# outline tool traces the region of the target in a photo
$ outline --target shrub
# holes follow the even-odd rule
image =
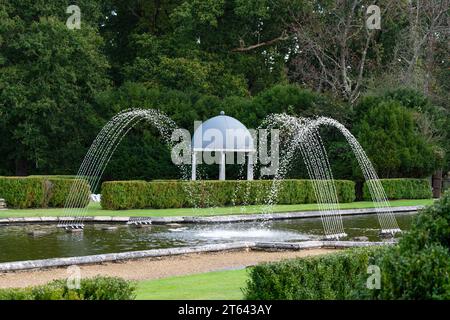
[[[0,300],[130,300],[135,298],[135,292],[136,288],[135,284],[120,278],[112,277],[102,277],[98,276],[94,278],[81,279],[79,289],[68,289],[66,280],[56,280],[45,285],[18,289],[0,289]]]
[[[300,259],[288,260],[280,262],[260,264],[250,269],[250,278],[244,291],[246,299],[261,299],[266,300],[277,299],[347,299],[352,298],[354,289],[365,285],[365,282],[360,275],[366,274],[367,267],[374,254],[379,251],[385,248],[373,247],[371,248],[362,248],[347,250],[342,252],[320,256],[307,257]]]
[[[102,183],[101,204],[104,209],[114,209],[114,210],[135,208],[136,209],[140,209],[145,208],[148,201],[148,196],[150,192],[150,184],[144,181],[112,181]]]
[[[45,196],[43,180],[41,178],[13,177],[0,177],[0,196],[5,199],[8,207],[17,208],[32,208],[43,207],[45,204]]]
[[[201,181],[154,181],[150,182],[140,181],[111,181],[102,183],[102,193],[101,204],[104,209],[114,209],[171,208],[190,207],[197,206],[203,207],[239,205],[264,204],[272,186],[272,180],[256,180],[252,181],[236,180],[217,181],[203,180]],[[278,195],[278,204],[293,204],[312,203],[316,201],[311,180],[281,180]],[[340,202],[352,202],[355,198],[355,185],[353,181],[335,180],[338,197]]]
[[[400,241],[399,245],[377,259],[381,269],[383,270],[382,277],[383,286],[377,292],[365,292],[362,297],[381,299],[450,299],[450,191],[446,191],[440,200],[436,201],[433,205],[426,208],[415,218],[409,231]]]
[[[427,179],[415,179],[400,178],[396,179],[379,179],[386,193],[388,199],[392,200],[401,199],[423,199],[432,198],[432,191],[430,183]],[[372,200],[371,195],[366,181],[363,186],[363,196],[364,200]]]
[[[379,290],[370,290],[363,287],[355,288],[353,296],[362,299],[398,299],[402,300],[407,299],[417,300],[430,299],[450,299],[450,254],[448,249],[438,244],[429,244],[420,250],[408,251],[403,250],[402,246],[397,246],[390,248],[378,256],[374,257],[375,264],[381,269],[381,286]]]
[[[403,106],[401,101],[371,97],[365,97],[355,109],[356,115],[354,123],[353,132],[373,164],[380,177],[423,177],[431,174],[442,165],[442,158],[439,146],[433,142],[427,141],[425,134],[420,131],[417,113]]]
[[[410,230],[402,237],[396,246],[351,250],[330,255],[263,264],[250,269],[250,278],[244,291],[246,299],[407,299],[450,299],[450,191],[447,191],[440,200],[420,212],[415,218]],[[380,268],[381,276],[381,289],[368,289],[365,285],[368,278],[366,271],[369,264],[374,264]]]
[[[71,190],[73,183],[79,183],[79,188],[76,190],[79,194],[78,200],[74,204],[75,207],[85,207],[89,202],[90,189],[87,181],[83,180],[68,179],[48,177],[0,177],[0,196],[5,199],[8,207],[13,208],[35,208],[58,207],[64,207],[65,201]]]
[[[90,196],[90,187],[86,180],[80,179],[69,179],[53,178],[49,178],[45,180],[45,185],[49,187],[45,190],[48,198],[48,207],[61,208],[65,206],[66,199],[75,183],[77,183],[77,187],[76,191],[78,195],[74,203],[73,202],[73,207],[79,207],[83,208],[89,204]]]

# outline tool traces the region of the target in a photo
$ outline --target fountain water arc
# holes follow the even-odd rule
[[[82,220],[86,212],[87,208],[78,206],[82,201],[81,197],[84,195],[80,192],[82,178],[87,181],[92,190],[97,189],[102,175],[114,152],[125,135],[141,121],[146,120],[155,126],[158,130],[166,143],[171,144],[170,135],[173,130],[177,128],[174,122],[164,114],[154,109],[129,109],[119,113],[110,120],[102,129],[92,144],[83,161],[77,174],[77,178],[71,187],[69,195],[67,196],[64,211],[64,216],[58,226],[68,229],[82,229],[84,225]],[[139,220],[134,223],[146,222]],[[182,171],[187,170],[182,166]]]
[[[393,214],[388,201],[384,190],[373,166],[359,143],[346,127],[334,119],[323,117],[312,119],[299,118],[283,114],[277,115],[272,115],[266,119],[266,123],[268,123],[272,126],[277,123],[291,130],[292,139],[287,154],[284,158],[279,170],[275,177],[272,197],[276,197],[278,188],[276,184],[285,175],[294,153],[299,148],[307,168],[309,176],[314,182],[314,188],[320,211],[324,211],[322,218],[325,236],[329,239],[345,236],[343,229],[338,229],[330,227],[330,223],[335,224],[342,225],[342,218],[339,213],[338,203],[331,170],[326,152],[317,129],[323,126],[335,127],[345,137],[357,159],[366,181],[377,212],[377,216],[381,227],[381,234],[386,235],[393,235],[401,231]],[[325,195],[321,196],[318,191],[318,181],[324,185],[321,189],[325,191]]]
[[[325,237],[329,239],[338,239],[346,236],[339,210],[338,198],[329,161],[318,130],[322,126],[331,126],[337,128],[347,140],[355,154],[368,184],[377,211],[378,217],[383,233],[393,234],[400,231],[391,210],[384,191],[372,165],[354,136],[341,124],[334,119],[322,117],[314,119],[297,118],[283,114],[271,116],[277,121],[290,125],[294,135],[288,152],[275,176],[270,194],[267,198],[266,207],[271,206],[276,198],[278,189],[279,180],[285,175],[295,151],[300,150],[313,183],[314,190],[321,214]],[[102,129],[92,144],[83,161],[77,174],[78,179],[73,183],[64,208],[65,218],[61,219],[59,226],[68,229],[83,229],[83,221],[87,208],[79,205],[83,202],[81,190],[83,179],[87,180],[90,187],[95,190],[100,182],[102,174],[119,144],[126,134],[138,124],[145,120],[157,128],[163,139],[170,147],[173,143],[170,139],[171,134],[177,127],[174,121],[163,113],[153,109],[128,109],[114,116]],[[180,164],[180,168],[184,177],[189,177],[189,167],[185,164]],[[146,224],[148,219],[142,218],[136,218],[130,223]],[[188,186],[186,192],[192,193]]]

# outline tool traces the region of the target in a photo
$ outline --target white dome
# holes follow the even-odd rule
[[[252,136],[249,130],[238,120],[232,117],[224,115],[223,110],[219,116],[213,117],[204,122],[195,130],[192,142],[193,151],[216,151],[239,152],[250,152],[254,151],[254,145]]]

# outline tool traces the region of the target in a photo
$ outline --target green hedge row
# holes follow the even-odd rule
[[[59,208],[64,207],[66,199],[70,192],[73,183],[78,182],[80,186],[79,191],[80,195],[79,200],[73,205],[76,207],[84,207],[89,203],[90,189],[86,180],[81,180],[47,177],[0,177],[0,197],[5,199],[8,208],[38,208],[55,207]]]
[[[399,178],[397,179],[380,179],[382,185],[385,191],[387,196],[389,200],[404,199],[425,199],[432,198],[432,189],[430,183],[427,179],[419,179]],[[364,200],[372,200],[367,183],[366,181],[363,186],[363,196]]]
[[[0,289],[0,300],[130,300],[135,298],[135,291],[136,287],[134,283],[122,279],[113,277],[99,277],[87,279],[81,279],[79,289],[74,289],[68,288],[66,280],[56,280],[45,285],[33,287],[14,289]]]
[[[450,299],[450,190],[444,194],[442,198],[420,212],[415,218],[410,229],[399,241],[398,245],[357,249],[353,249],[333,254],[258,265],[249,269],[250,277],[244,290],[247,299],[379,299],[409,299],[413,300],[434,299]],[[377,271],[380,276],[379,287],[368,287],[367,284],[374,284],[373,279]]]
[[[273,182],[269,180],[240,181],[232,180],[221,181],[204,180],[200,181],[111,181],[102,183],[101,204],[104,209],[110,209],[114,210],[121,209],[164,208],[199,207],[263,204],[269,195]],[[280,183],[277,204],[299,204],[316,202],[312,182],[308,180],[282,180]],[[351,202],[355,200],[355,185],[353,181],[335,180],[338,197],[340,202]]]
[[[362,287],[365,283],[361,276],[366,274],[368,265],[373,263],[373,257],[386,248],[380,247],[352,249],[337,253],[278,262],[260,264],[249,269],[250,276],[244,291],[246,299],[259,300],[300,300],[311,299],[315,300],[330,299],[353,299],[355,288]]]
[[[365,283],[361,275],[366,275],[368,265],[373,263],[373,257],[379,251],[385,249],[378,247],[366,248],[352,249],[337,253],[271,263],[263,263],[249,269],[249,279],[244,292],[246,299],[257,300],[272,300],[339,299],[353,299],[355,288],[363,287]]]

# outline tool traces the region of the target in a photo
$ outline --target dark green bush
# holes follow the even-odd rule
[[[45,190],[44,184],[42,178],[12,177],[0,177],[0,197],[4,198],[9,208],[31,208],[44,207],[46,199],[44,190]]]
[[[48,196],[48,207],[61,208],[65,206],[66,199],[75,183],[77,183],[77,192],[80,197],[73,204],[74,207],[84,207],[89,204],[90,196],[90,189],[89,185],[86,180],[80,179],[75,179],[49,178],[44,181],[47,187],[46,191]]]
[[[66,280],[56,280],[45,285],[40,286],[16,289],[0,289],[0,300],[130,300],[135,298],[135,292],[136,288],[135,284],[120,278],[112,277],[98,277],[93,278],[81,279],[79,289],[68,289]]]
[[[400,178],[396,179],[379,179],[387,195],[388,199],[392,200],[403,199],[425,199],[432,198],[432,191],[430,183],[427,179],[417,179]],[[364,200],[372,200],[367,183],[366,181],[363,186],[363,196]]]
[[[449,249],[437,244],[429,244],[420,250],[406,251],[401,246],[397,246],[390,248],[381,254],[372,258],[381,271],[381,286],[379,290],[370,290],[364,287],[354,288],[353,297],[360,299],[392,299],[409,300],[450,299],[450,254]],[[360,275],[361,281],[367,278],[367,275]]]
[[[338,253],[304,258],[272,263],[266,263],[258,265],[249,269],[250,277],[244,290],[246,299],[261,299],[266,300],[277,299],[347,299],[352,298],[352,294],[355,288],[362,287],[366,284],[365,280],[360,276],[366,273],[367,267],[371,262],[373,254],[385,248],[374,247],[370,248],[361,248],[348,250]]]
[[[79,200],[73,205],[76,207],[84,207],[89,203],[90,189],[86,180],[80,180],[49,177],[0,177],[0,197],[4,198],[9,208],[35,208],[58,207],[64,207],[66,198],[69,194],[74,183],[79,183],[79,188],[77,189],[80,194]]]
[[[419,121],[419,114],[403,105],[403,101],[370,96],[362,99],[355,109],[355,114],[352,131],[372,162],[379,176],[388,178],[393,177],[421,178],[429,175],[442,166],[442,151],[438,145],[427,138],[420,128]]]
[[[262,264],[250,269],[250,278],[244,291],[247,299],[450,299],[450,191],[447,191],[440,200],[420,212],[415,218],[410,230],[401,238],[398,245],[386,247],[351,250],[329,255],[274,263]],[[367,268],[371,264],[379,267],[381,274],[381,289],[368,289],[365,284],[369,276],[366,272]]]
[[[104,182],[102,186],[102,193],[101,204],[104,209],[130,209],[153,208],[169,208],[192,207],[196,205],[200,207],[263,204],[269,194],[272,184],[272,180],[256,180],[252,181],[236,180],[217,181],[207,180],[200,181],[154,181],[150,182],[140,181],[116,181]],[[311,180],[284,180],[279,183],[278,204],[293,204],[312,203],[316,201]],[[355,198],[355,185],[353,181],[339,180],[334,180],[340,202],[352,202]]]
[[[132,208],[139,209],[145,208],[149,200],[150,188],[150,184],[145,181],[112,181],[102,183],[102,189],[101,204],[104,209],[112,209],[116,210],[121,209],[128,209]]]
[[[413,222],[411,228],[400,241],[399,245],[377,259],[379,265],[382,271],[382,290],[366,292],[361,297],[381,299],[450,299],[450,191],[446,191],[442,198],[420,212]]]

